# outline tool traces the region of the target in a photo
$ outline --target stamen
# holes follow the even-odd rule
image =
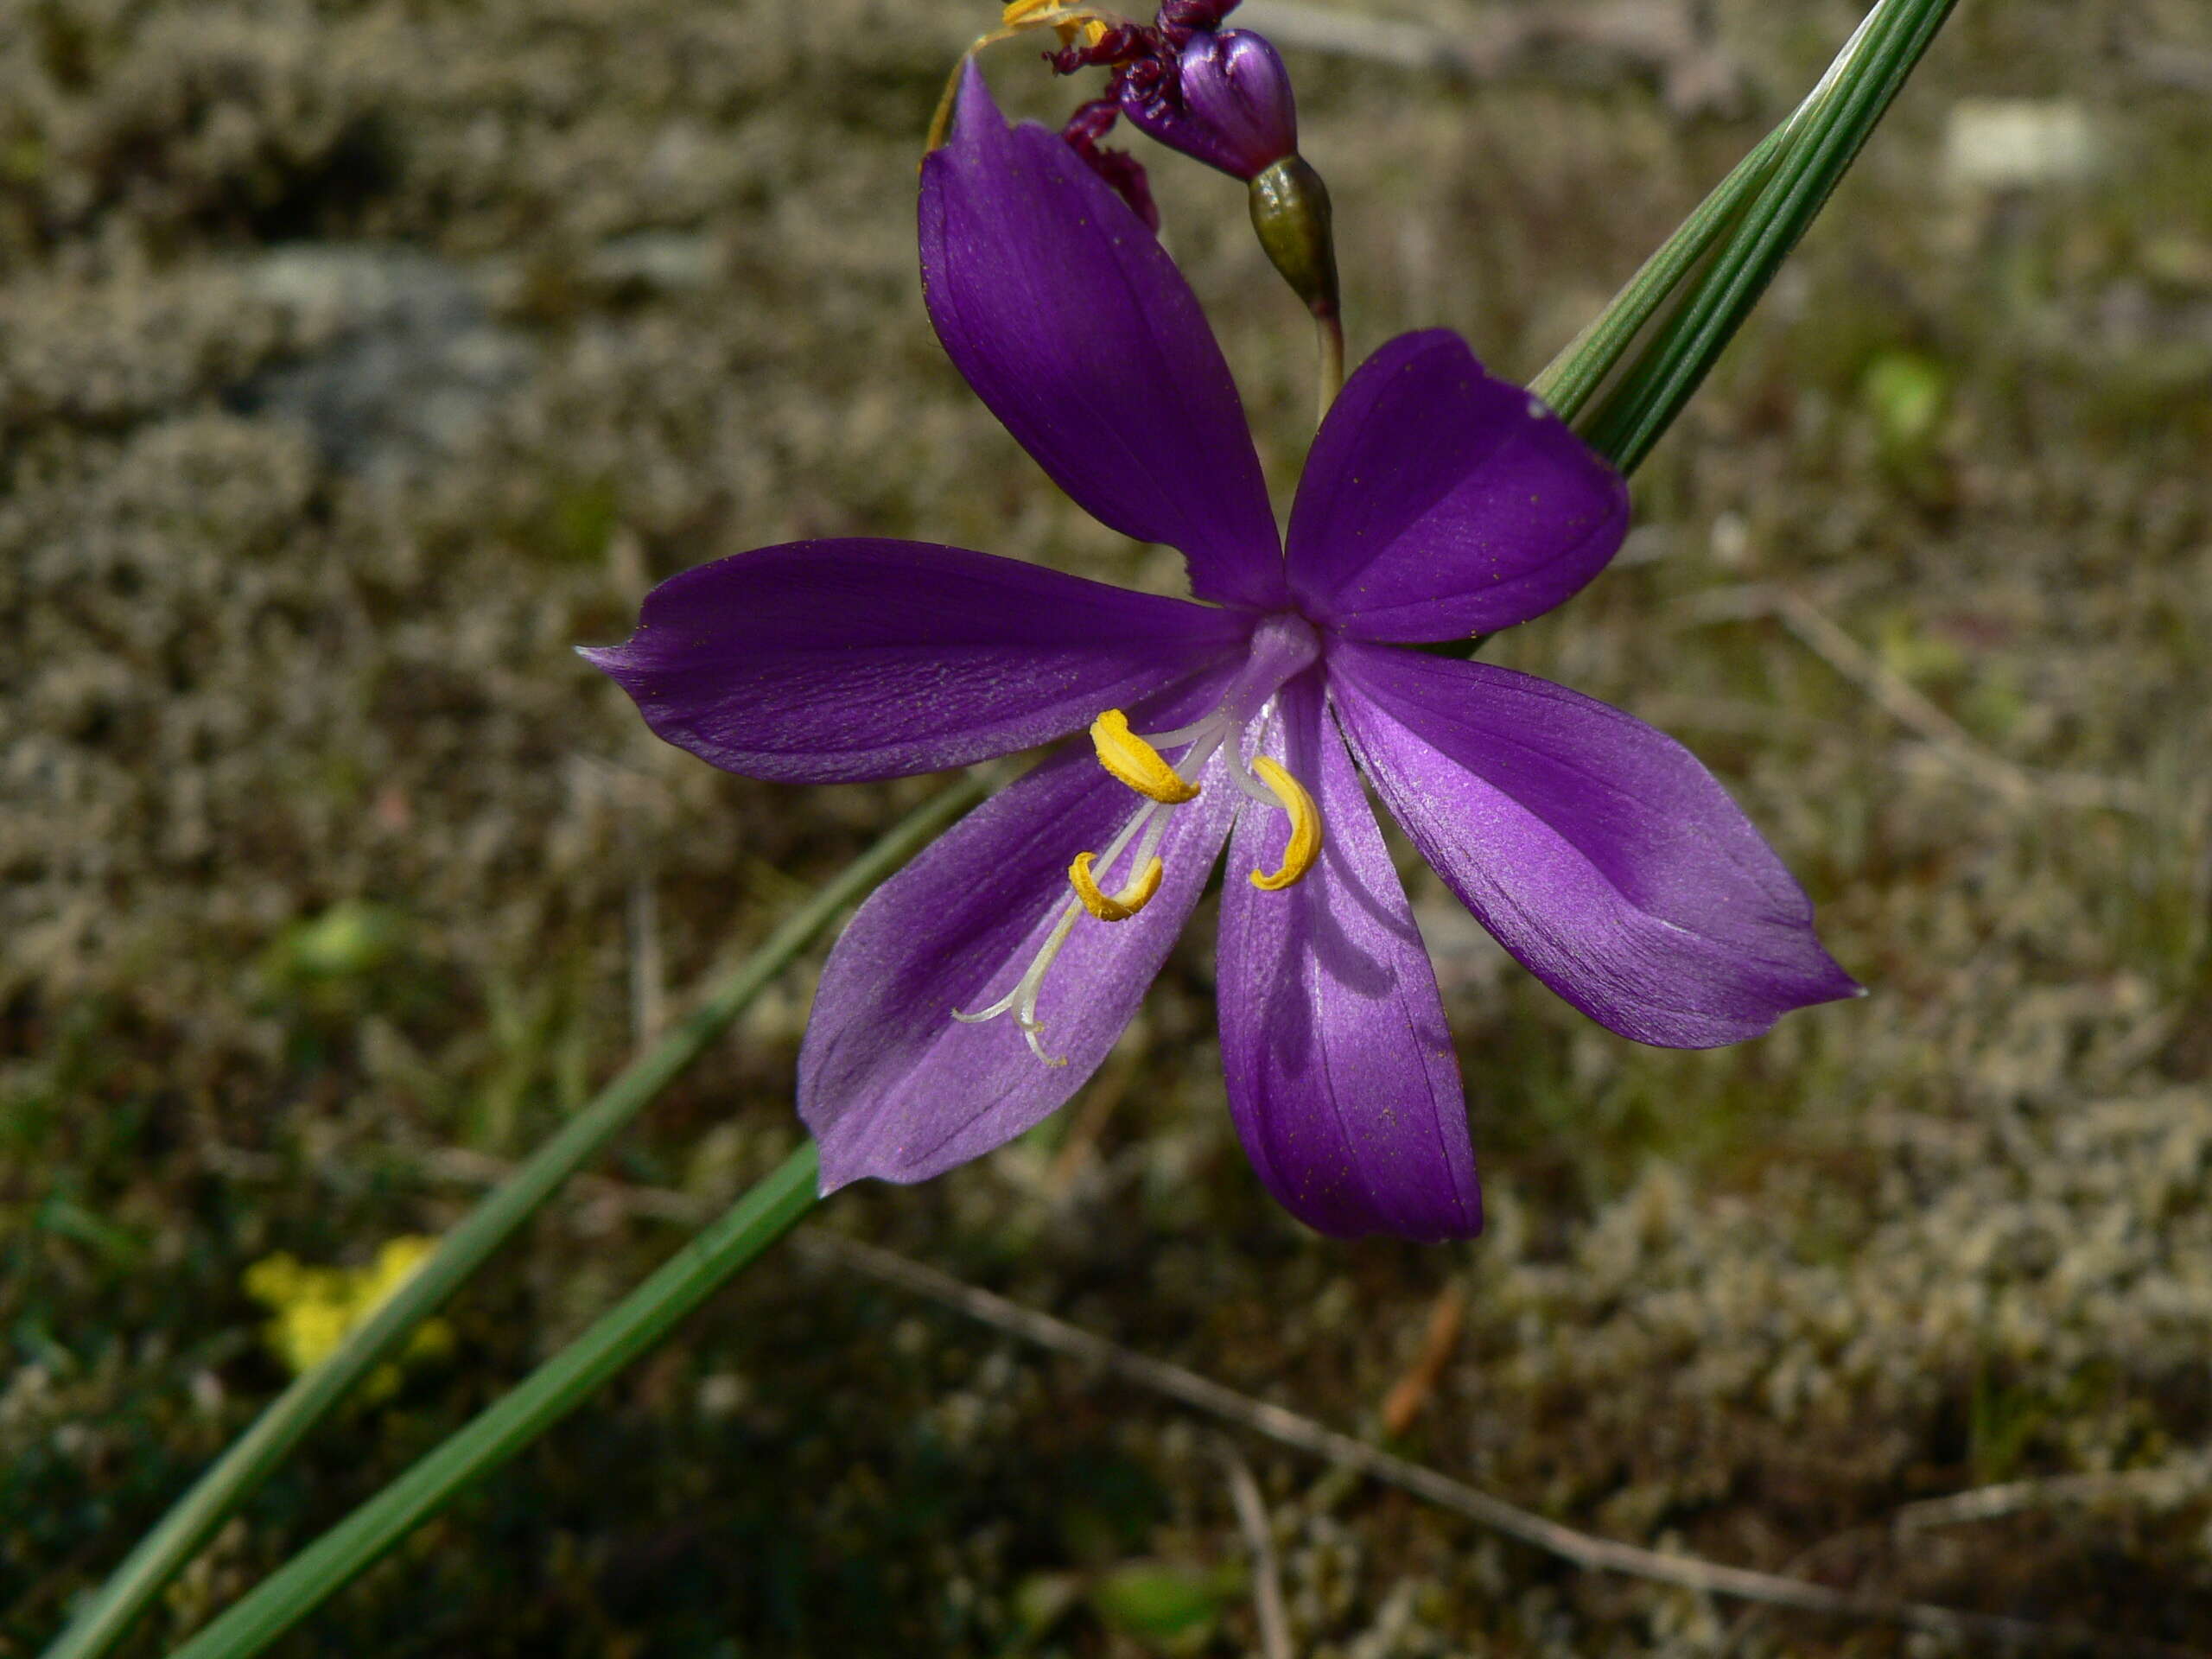
[[[1082,14],[1085,21],[1071,22],[1060,19],[1056,15],[1069,10],[1065,0],[1011,0],[1002,8],[1002,25],[1012,28],[1032,23],[1052,22],[1064,46],[1073,44],[1079,39],[1084,46],[1095,46],[1107,31],[1107,26],[1095,16]]]
[[[1107,772],[1132,789],[1154,801],[1171,805],[1195,799],[1200,792],[1198,784],[1186,782],[1152,745],[1131,731],[1126,715],[1118,709],[1107,709],[1092,723],[1090,732],[1099,762]]]
[[[1156,855],[1143,863],[1137,874],[1112,896],[1103,893],[1092,873],[1093,855],[1086,851],[1076,857],[1069,870],[1070,881],[1078,899],[1092,916],[1103,922],[1121,922],[1135,915],[1156,893],[1164,874],[1163,861]]]
[[[1255,869],[1249,874],[1253,886],[1263,891],[1279,891],[1303,879],[1318,858],[1322,846],[1322,825],[1316,804],[1305,787],[1277,762],[1264,755],[1253,757],[1252,768],[1275,794],[1277,803],[1291,817],[1290,831],[1281,868],[1270,875]]]
[[[1068,0],[1012,0],[1003,7],[1001,26],[976,37],[957,60],[930,123],[925,143],[925,154],[942,148],[948,140],[961,77],[969,61],[984,48],[1039,28],[1054,28],[1065,48],[1078,40],[1085,46],[1096,46],[1109,29],[1105,16],[1089,6],[1068,3]]]
[[[1050,1067],[1067,1065],[1065,1058],[1049,1055],[1040,1043],[1043,1024],[1035,1016],[1042,982],[1083,911],[1076,902],[1069,900],[1047,939],[1013,989],[988,1007],[972,1013],[952,1009],[950,1017],[963,1023],[982,1023],[1011,1012],[1029,1047],[1039,1060]]]

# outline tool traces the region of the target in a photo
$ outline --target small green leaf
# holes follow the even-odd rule
[[[1910,456],[1924,449],[1940,423],[1948,401],[1949,377],[1939,363],[1916,353],[1899,351],[1881,353],[1870,362],[1860,381],[1860,399],[1874,420],[1884,449],[1897,458]]]
[[[1159,1560],[1128,1563],[1103,1576],[1091,1589],[1089,1601],[1100,1618],[1111,1628],[1162,1653],[1174,1655],[1195,1653],[1211,1639],[1236,1583],[1225,1580],[1224,1573]]]

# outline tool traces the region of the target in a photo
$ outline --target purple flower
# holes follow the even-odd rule
[[[829,957],[800,1058],[799,1112],[820,1141],[825,1191],[864,1176],[918,1181],[996,1147],[1052,1113],[1096,1068],[1132,1016],[1228,844],[1218,961],[1223,1060],[1234,1123],[1263,1182],[1300,1218],[1332,1235],[1471,1236],[1481,1217],[1464,1098],[1434,977],[1360,779],[1363,772],[1448,885],[1520,961],[1573,1005],[1620,1034],[1661,1046],[1713,1046],[1764,1032],[1783,1012],[1854,991],[1815,938],[1807,898],[1719,785],[1675,741],[1603,704],[1522,673],[1398,648],[1506,627],[1542,613],[1584,586],[1616,550],[1628,515],[1623,481],[1523,389],[1487,376],[1453,334],[1414,333],[1388,343],[1349,381],[1314,442],[1284,542],[1279,535],[1234,385],[1192,293],[1146,228],[1057,137],[1033,124],[1009,130],[972,68],[961,86],[954,142],[925,162],[920,213],[925,294],[944,346],[981,397],[1062,487],[1109,528],[1182,550],[1198,603],[1139,594],[972,550],[886,540],[829,540],[762,549],[687,571],[654,590],[627,645],[592,653],[664,738],[741,774],[798,783],[870,779],[954,767],[1091,728],[1092,743],[1065,748],[972,813],[869,899]]]
[[[1287,71],[1270,42],[1249,30],[1200,29],[1173,55],[1167,73],[1121,77],[1118,92],[1122,111],[1133,124],[1160,143],[1247,182],[1298,150],[1294,102]]]

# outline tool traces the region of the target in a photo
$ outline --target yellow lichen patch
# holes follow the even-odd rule
[[[1255,869],[1249,876],[1254,886],[1263,891],[1279,891],[1304,878],[1318,858],[1322,846],[1321,818],[1312,796],[1293,775],[1269,757],[1258,756],[1252,762],[1253,771],[1275,796],[1290,819],[1290,831],[1280,868],[1271,874]]]
[[[1147,798],[1169,805],[1195,799],[1200,792],[1198,785],[1185,782],[1153,746],[1130,730],[1126,715],[1118,709],[1108,709],[1093,722],[1090,731],[1100,763],[1111,775]]]
[[[385,1242],[369,1267],[357,1268],[315,1267],[303,1264],[286,1252],[270,1255],[248,1267],[241,1282],[247,1294],[272,1310],[263,1335],[272,1353],[296,1376],[326,1360],[355,1327],[372,1316],[436,1248],[437,1239],[407,1235]],[[442,1319],[430,1319],[416,1328],[402,1359],[429,1357],[448,1351],[454,1344],[451,1329]],[[398,1385],[399,1366],[386,1363],[371,1373],[363,1388],[365,1396],[373,1400],[390,1395]]]
[[[1097,919],[1109,922],[1124,921],[1140,912],[1158,891],[1165,870],[1162,860],[1154,855],[1135,877],[1115,894],[1108,895],[1099,887],[1092,873],[1093,855],[1088,851],[1078,855],[1069,868],[1071,886],[1087,911]]]

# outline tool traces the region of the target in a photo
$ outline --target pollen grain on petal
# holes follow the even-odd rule
[[[1268,756],[1255,756],[1251,763],[1252,770],[1272,791],[1290,819],[1290,831],[1280,869],[1270,874],[1255,869],[1249,874],[1253,885],[1262,891],[1279,891],[1303,879],[1320,855],[1323,836],[1320,817],[1311,794],[1291,773]]]
[[[1119,709],[1107,709],[1091,724],[1090,734],[1101,766],[1116,779],[1152,800],[1171,805],[1195,799],[1201,791],[1198,784],[1185,782],[1151,744],[1131,731],[1126,715]]]
[[[1109,895],[1099,887],[1092,872],[1093,855],[1087,851],[1077,855],[1069,868],[1069,880],[1077,896],[1091,916],[1106,922],[1123,921],[1135,915],[1156,893],[1163,877],[1164,861],[1157,856],[1150,858],[1138,874],[1116,893]]]

